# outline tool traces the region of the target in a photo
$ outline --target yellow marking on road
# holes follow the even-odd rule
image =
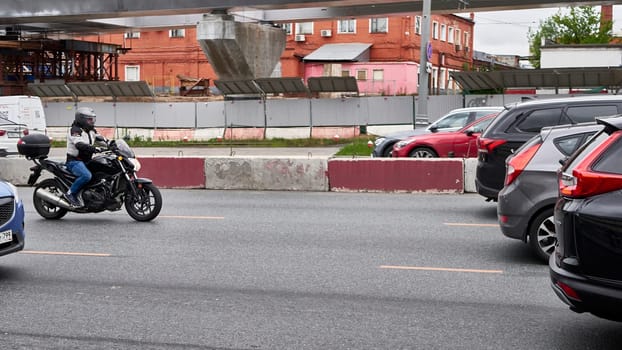
[[[24,250],[19,253],[25,254],[46,255],[56,255],[77,256],[100,257],[110,257],[111,255],[112,254],[100,253],[94,253],[72,252],[67,252],[45,251],[38,251],[28,250]]]
[[[183,219],[197,219],[216,220],[220,220],[224,219],[224,217],[214,216],[187,216],[167,215],[169,216],[164,215],[160,215],[159,218],[164,218]]]
[[[444,225],[451,226],[465,226],[484,227],[499,227],[499,225],[497,224],[486,224],[468,223],[444,223]]]
[[[449,268],[427,267],[405,266],[399,266],[381,265],[380,268],[385,269],[413,270],[432,271],[455,272],[478,273],[502,274],[504,272],[501,270],[495,270],[473,269]]]

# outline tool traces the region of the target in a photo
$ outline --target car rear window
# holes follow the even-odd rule
[[[593,132],[584,133],[572,135],[557,138],[553,142],[555,146],[560,152],[566,156],[570,155],[575,151],[590,137],[595,134],[595,131]]]
[[[571,157],[566,165],[563,167],[564,171],[570,171],[576,167],[586,156],[608,138],[610,135],[603,131],[601,131],[591,138],[588,142],[581,146],[579,148]]]
[[[516,128],[521,131],[530,133],[539,132],[542,128],[546,126],[559,125],[560,123],[562,108],[551,108],[549,109],[545,109],[535,110],[517,123]]]
[[[600,157],[593,167],[594,170],[600,172],[616,174],[622,174],[622,139],[618,139],[618,140],[611,144],[607,149]]]
[[[594,106],[574,106],[568,107],[566,112],[568,116],[574,123],[589,122],[594,121],[595,117],[602,116],[608,116],[618,114],[617,106],[613,105],[598,105]]]

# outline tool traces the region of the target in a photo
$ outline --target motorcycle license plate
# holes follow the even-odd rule
[[[11,230],[7,230],[7,231],[0,232],[0,244],[1,244],[13,241],[12,240],[12,232]]]

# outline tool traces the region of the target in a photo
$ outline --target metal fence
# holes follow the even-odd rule
[[[417,96],[375,96],[373,97],[349,97],[330,99],[290,99],[238,100],[199,102],[110,102],[80,103],[76,106],[73,102],[48,102],[44,104],[48,126],[53,127],[69,126],[73,120],[75,109],[81,106],[89,106],[94,108],[97,114],[97,125],[101,127],[144,128],[210,128],[233,127],[267,127],[271,128],[288,127],[402,125],[413,125],[418,102]],[[441,95],[428,97],[428,118],[431,123],[451,110],[457,108],[475,106],[498,106],[522,100],[522,95]]]

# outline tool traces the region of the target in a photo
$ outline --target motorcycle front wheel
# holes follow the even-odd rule
[[[42,189],[47,191],[59,197],[62,197],[63,191],[55,179],[47,179],[42,181],[37,185],[33,194],[33,204],[35,209],[39,215],[46,219],[53,220],[57,220],[61,218],[67,214],[67,209],[60,207],[48,202],[37,196],[37,190]]]
[[[162,207],[162,198],[159,190],[154,184],[142,184],[140,188],[136,187],[136,195],[129,190],[125,198],[125,208],[129,215],[134,219],[138,221],[150,221],[157,217]]]

